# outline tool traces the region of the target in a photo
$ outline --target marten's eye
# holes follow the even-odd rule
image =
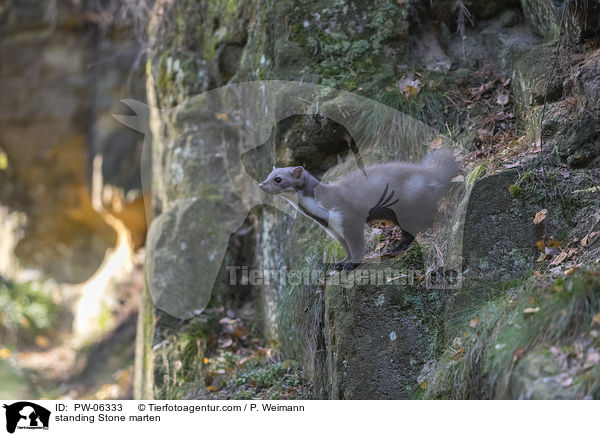
[[[281,177],[275,177],[274,180],[276,183],[280,183],[282,181]]]

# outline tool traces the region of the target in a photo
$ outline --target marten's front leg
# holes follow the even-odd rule
[[[336,238],[341,245],[345,255],[344,259],[339,262],[335,264],[334,268],[338,271],[342,270],[346,262],[351,259],[350,250],[346,242],[342,236],[336,235]]]
[[[344,226],[344,236],[349,248],[350,256],[350,260],[345,262],[343,266],[343,270],[353,270],[361,264],[364,254],[364,226],[363,221],[355,219],[356,220],[349,220]]]

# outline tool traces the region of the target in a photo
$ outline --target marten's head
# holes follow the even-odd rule
[[[274,168],[267,178],[263,182],[259,183],[259,187],[264,191],[270,194],[275,195],[285,193],[292,193],[301,189],[306,184],[306,176],[304,168],[300,166],[295,167]]]

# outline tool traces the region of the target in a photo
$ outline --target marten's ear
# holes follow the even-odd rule
[[[293,168],[291,171],[291,175],[296,178],[300,178],[302,175],[304,170],[302,166],[300,166]]]

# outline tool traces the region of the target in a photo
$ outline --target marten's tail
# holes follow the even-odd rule
[[[449,183],[451,179],[457,175],[459,168],[452,150],[448,149],[438,149],[429,152],[421,162],[422,165],[431,169],[446,183]]]

